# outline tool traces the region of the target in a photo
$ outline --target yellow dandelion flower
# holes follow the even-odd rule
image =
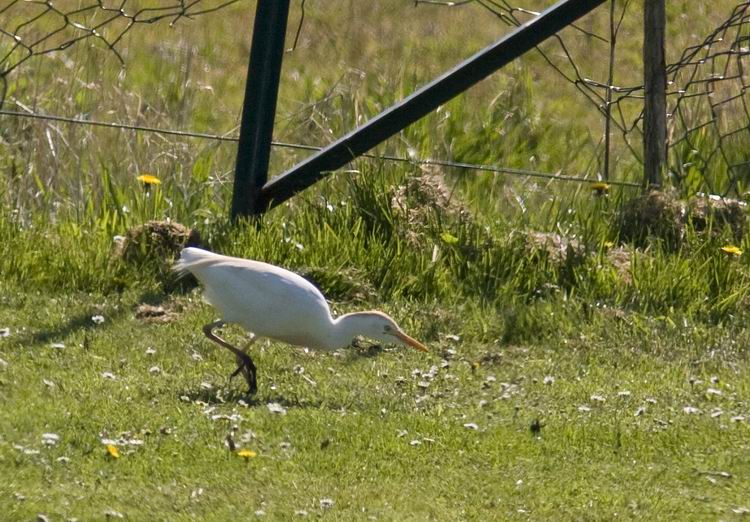
[[[605,248],[611,248],[614,246],[614,242],[610,241],[605,241],[603,244]]]
[[[144,174],[137,177],[137,180],[140,181],[146,185],[157,185],[161,184],[161,182],[156,176],[149,174]]]
[[[727,254],[731,255],[738,256],[742,255],[743,251],[739,248],[736,246],[732,245],[729,245],[721,247],[721,251],[722,251]]]
[[[609,191],[610,185],[604,182],[596,182],[591,184],[590,188],[598,195],[606,195]]]
[[[251,458],[257,457],[257,453],[255,451],[246,449],[242,449],[238,451],[237,450],[237,455],[243,458],[247,461]]]
[[[111,458],[116,459],[120,457],[119,451],[117,447],[113,445],[109,444],[106,447],[107,455]]]

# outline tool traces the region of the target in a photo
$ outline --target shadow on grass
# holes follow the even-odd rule
[[[190,402],[201,402],[212,405],[235,403],[241,400],[247,404],[252,406],[254,401],[253,397],[246,392],[238,388],[218,388],[204,389],[204,388],[184,390],[178,394],[183,401],[186,397]]]
[[[61,342],[73,334],[82,331],[84,332],[84,345],[89,344],[89,332],[110,327],[116,321],[123,318],[127,314],[132,314],[134,308],[141,304],[149,304],[155,306],[163,304],[171,296],[162,292],[146,291],[141,294],[136,301],[130,306],[108,307],[106,313],[104,324],[97,324],[93,321],[92,317],[102,312],[92,305],[84,312],[79,312],[57,325],[38,331],[23,333],[16,338],[17,342],[22,345],[32,345],[47,344],[51,342]]]
[[[25,345],[31,344],[32,345],[45,344],[56,341],[61,341],[75,332],[82,331],[86,332],[86,338],[88,338],[88,332],[101,327],[92,321],[92,313],[82,313],[74,316],[63,323],[54,327],[46,329],[36,332],[32,332],[20,335],[18,339],[19,343]]]
[[[315,409],[319,409],[325,406],[330,409],[337,409],[319,399],[312,400],[286,397],[279,395],[266,395],[262,394],[250,395],[246,392],[238,388],[221,388],[185,390],[180,393],[180,397],[183,401],[185,397],[191,402],[195,402],[199,401],[209,405],[217,405],[238,403],[241,399],[249,408],[264,408],[270,403],[274,403],[279,405],[285,409],[306,409],[310,408]]]
[[[385,352],[385,351],[382,345],[359,339],[355,339],[352,343],[350,348],[347,352],[347,359],[352,359],[373,358],[378,356]]]

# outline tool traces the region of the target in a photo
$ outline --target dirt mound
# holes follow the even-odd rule
[[[110,269],[116,271],[122,269],[125,265],[135,267],[140,271],[153,274],[162,285],[166,292],[171,292],[176,290],[185,291],[197,286],[197,282],[191,274],[178,279],[171,269],[174,260],[179,257],[179,253],[185,246],[200,245],[200,236],[198,232],[179,223],[168,221],[150,221],[141,225],[129,229],[124,236],[117,237],[110,256]]]
[[[621,241],[632,243],[639,247],[646,245],[649,240],[655,239],[663,241],[665,245],[672,249],[678,248],[682,242],[688,225],[697,233],[709,232],[713,235],[720,235],[728,228],[738,241],[745,231],[747,216],[747,204],[741,201],[717,196],[703,196],[692,199],[689,203],[679,199],[676,191],[666,190],[653,190],[628,202],[622,209],[618,223]]]
[[[742,237],[746,227],[746,221],[747,203],[738,200],[713,196],[692,199],[688,206],[688,217],[695,231],[700,232],[711,230],[712,234],[720,234],[727,226],[731,231],[733,236],[738,242]]]
[[[186,245],[200,245],[200,236],[198,232],[179,223],[168,221],[150,221],[144,224],[134,227],[127,231],[124,237],[119,238],[116,242],[113,256],[119,258],[128,263],[141,263],[153,260],[175,259]]]
[[[622,209],[619,220],[619,234],[621,241],[633,243],[637,246],[644,246],[650,238],[656,238],[662,241],[671,248],[677,248],[684,238],[687,209],[686,204],[677,197],[676,192],[668,191],[652,190],[627,202]]]
[[[441,223],[473,223],[473,218],[470,212],[458,199],[447,186],[442,175],[438,173],[429,173],[407,179],[405,183],[396,188],[391,200],[391,207],[393,214],[397,218],[397,231],[410,244],[416,246],[424,246],[427,232]]]
[[[529,256],[536,255],[542,255],[554,263],[559,264],[564,264],[569,261],[583,257],[585,254],[585,247],[576,238],[567,238],[555,233],[549,233],[529,231],[527,232],[521,232],[525,243],[525,250]]]
[[[135,314],[135,318],[147,323],[167,323],[177,318],[178,314],[174,310],[161,306],[145,304],[141,304],[136,309]]]
[[[622,281],[626,284],[631,284],[632,282],[631,261],[632,255],[631,251],[621,247],[609,249],[606,254],[606,260],[612,265],[621,281]]]

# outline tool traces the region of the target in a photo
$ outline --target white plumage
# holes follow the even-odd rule
[[[248,355],[212,334],[212,330],[226,322],[237,323],[256,336],[319,350],[329,350],[341,348],[350,344],[355,336],[361,335],[385,342],[396,342],[408,345],[422,351],[427,351],[424,345],[405,334],[389,316],[379,311],[356,312],[334,319],[324,297],[318,289],[304,278],[286,269],[262,262],[220,255],[197,248],[184,248],[174,269],[180,272],[190,272],[202,283],[206,300],[221,312],[223,320],[205,326],[204,331],[208,337],[234,352],[241,367],[232,375],[243,372],[253,393],[255,386],[255,367]]]

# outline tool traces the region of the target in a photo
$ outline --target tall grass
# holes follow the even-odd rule
[[[655,241],[645,250],[622,246],[630,255],[625,267],[615,265],[608,256],[615,233],[606,222],[618,203],[600,201],[597,196],[579,197],[572,203],[557,200],[547,201],[547,223],[536,220],[532,227],[523,214],[490,220],[466,208],[458,214],[407,195],[408,209],[421,211],[418,215],[404,213],[392,202],[411,174],[362,164],[359,174],[299,198],[263,218],[260,226],[246,222],[233,227],[222,220],[207,220],[185,203],[198,197],[189,190],[183,198],[167,184],[148,191],[133,182],[122,188],[111,181],[100,205],[72,215],[69,209],[54,215],[36,213],[24,218],[5,209],[0,225],[0,240],[7,248],[0,265],[5,281],[22,287],[62,291],[106,292],[141,287],[165,292],[160,279],[171,259],[152,259],[149,263],[132,266],[112,255],[113,237],[147,220],[168,218],[187,222],[200,228],[207,247],[227,254],[260,259],[301,271],[317,271],[317,281],[328,294],[339,295],[342,284],[374,289],[364,298],[374,303],[397,300],[457,306],[468,301],[502,311],[504,336],[515,338],[551,334],[562,324],[572,324],[586,315],[588,307],[609,308],[623,312],[720,323],[745,314],[750,280],[746,259],[723,253],[719,247],[729,243],[729,236],[692,233],[677,253]],[[560,254],[536,243],[531,236],[543,228],[579,245]],[[200,194],[200,183],[193,190]]]
[[[643,314],[677,314],[719,322],[744,312],[748,289],[747,262],[720,253],[728,237],[692,234],[680,252],[667,251],[657,240],[641,251],[624,244],[630,255],[626,268],[614,266],[607,253],[619,241],[614,224],[622,204],[634,195],[633,190],[612,188],[608,197],[598,197],[585,186],[444,169],[431,171],[463,212],[451,212],[442,203],[420,201],[406,192],[406,206],[418,209],[418,220],[393,203],[399,189],[424,172],[413,166],[362,160],[265,216],[260,224],[226,224],[235,146],[231,144],[3,117],[0,145],[0,169],[7,182],[0,191],[0,238],[8,253],[0,258],[2,278],[24,287],[103,292],[144,285],[158,289],[168,259],[132,268],[111,255],[113,238],[148,220],[172,219],[200,229],[207,246],[226,253],[262,259],[293,268],[318,270],[332,290],[343,282],[331,275],[341,270],[358,274],[377,300],[404,299],[416,302],[475,303],[503,310],[510,330],[530,334],[543,322],[552,330],[561,313],[586,314],[586,307],[610,307]],[[121,49],[128,66],[123,69],[95,48],[76,46],[70,55],[55,54],[30,62],[11,77],[5,106],[23,104],[40,110],[136,122],[150,126],[229,132],[236,129],[247,48],[235,36],[246,32],[249,6],[238,4],[215,16],[202,17],[198,33],[178,24],[169,37],[147,28],[126,38]],[[468,34],[458,21],[468,22],[477,13],[466,9],[429,9],[430,19],[398,20],[386,5],[350,3],[351,31],[332,41],[321,37],[329,26],[343,22],[343,14],[322,7],[309,12],[298,48],[286,55],[275,138],[321,145],[353,128],[497,36],[497,27],[478,23]],[[385,143],[378,150],[407,156],[434,157],[596,177],[601,120],[596,111],[586,111],[574,88],[561,81],[533,52]],[[549,232],[576,243],[576,253],[559,258],[530,240],[531,232]],[[622,41],[620,75],[637,72],[639,42],[632,31]],[[601,66],[591,41],[568,31],[574,51],[595,73]],[[299,160],[301,154],[277,148],[272,156],[272,173]],[[615,150],[619,172],[638,177],[639,168],[623,149]],[[692,39],[678,20],[672,23],[676,47]],[[145,172],[160,177],[162,184],[147,190],[135,178]],[[597,12],[585,20],[593,30],[606,21],[605,12]],[[684,185],[696,191],[689,171]]]
[[[95,45],[75,45],[67,51],[32,59],[9,76],[4,106],[168,128],[192,129],[220,134],[237,131],[253,6],[241,1],[213,15],[169,27],[156,25],[133,28],[118,48],[126,64],[123,68],[112,54]],[[321,146],[347,132],[508,30],[478,6],[451,8],[423,5],[417,8],[394,1],[371,4],[351,2],[337,11],[325,6],[307,6],[305,21],[297,47],[285,55],[275,138],[285,141]],[[380,150],[406,156],[410,154],[596,177],[601,172],[596,160],[604,124],[600,113],[533,51],[384,144]],[[3,117],[0,168],[13,181],[14,207],[56,202],[82,206],[90,196],[98,200],[106,186],[101,182],[104,171],[121,181],[147,172],[175,181],[174,187],[184,187],[192,176],[209,176],[217,186],[231,182],[234,145]],[[675,55],[724,17],[731,3],[723,1],[716,9],[692,8],[704,15],[697,21],[684,16],[687,4],[669,4],[669,54]],[[629,9],[618,45],[617,81],[626,85],[640,83],[640,21],[638,9]],[[606,68],[607,45],[568,28],[562,33],[584,76],[603,79]],[[641,175],[633,156],[618,142],[613,154],[618,180]],[[485,194],[503,184],[497,177],[460,174],[461,189]],[[597,10],[582,21],[583,28],[605,34],[607,10]],[[277,148],[272,159],[272,172],[278,172],[302,156]],[[12,27],[23,19],[24,9],[15,6],[3,23]],[[557,61],[559,50],[553,41],[541,47]],[[532,0],[523,7],[539,11],[547,3]],[[41,189],[48,197],[36,198]]]

